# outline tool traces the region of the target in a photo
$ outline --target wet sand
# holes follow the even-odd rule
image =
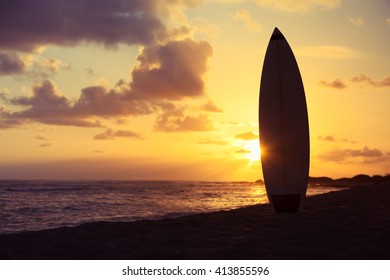
[[[296,214],[273,214],[270,205],[256,205],[235,210],[210,213],[156,221],[118,222],[101,222],[85,224],[75,227],[66,227],[42,231],[0,235],[0,259],[121,259],[298,259],[375,259],[390,259],[390,183],[381,185],[361,186],[308,198],[302,211]]]

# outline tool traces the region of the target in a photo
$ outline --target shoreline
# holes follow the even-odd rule
[[[6,206],[5,211],[0,211],[0,234],[8,234],[59,228],[60,227],[74,227],[86,223],[103,221],[112,222],[132,222],[140,220],[160,220],[166,218],[174,218],[196,214],[226,210],[231,210],[251,205],[268,203],[265,186],[254,183],[244,183],[230,182],[220,183],[212,182],[184,183],[175,181],[169,182],[164,181],[144,184],[137,181],[121,182],[98,182],[94,183],[78,182],[27,182],[9,183],[0,182],[0,197],[4,198],[4,202]],[[321,185],[308,186],[307,197],[340,189],[340,187]],[[105,196],[109,193],[111,194],[102,201],[101,196]],[[76,199],[71,197],[77,195]],[[39,204],[34,202],[40,200]]]
[[[261,204],[237,209],[158,220],[144,220],[132,222],[97,222],[84,224],[74,227],[64,227],[32,232],[25,232],[0,235],[0,259],[43,259],[47,260],[118,259],[281,259],[390,259],[390,209],[388,201],[390,200],[390,184],[357,186],[344,190],[308,197],[302,211],[296,214],[274,214],[269,204]]]

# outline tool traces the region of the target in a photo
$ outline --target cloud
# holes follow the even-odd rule
[[[95,135],[93,139],[98,140],[112,140],[118,137],[125,138],[129,138],[142,139],[142,137],[137,133],[127,130],[119,130],[115,131],[109,128],[105,130],[106,131],[100,134]]]
[[[33,80],[41,80],[48,79],[59,73],[62,70],[71,70],[71,66],[70,63],[67,63],[55,58],[50,58],[40,59],[38,55],[25,54],[25,58],[26,56],[28,61],[28,66],[24,70],[23,74],[24,74],[29,78]]]
[[[35,137],[36,140],[45,141],[49,141],[50,139],[44,136],[39,135]]]
[[[94,70],[91,68],[85,68],[85,73],[89,76],[95,76]]]
[[[372,158],[383,157],[384,155],[384,153],[378,149],[370,149],[370,148],[366,146],[362,149],[354,150],[349,150],[351,156],[353,157],[357,157],[362,156],[360,157]]]
[[[250,151],[248,150],[246,150],[242,148],[240,149],[235,151],[235,153],[250,153]]]
[[[251,131],[246,132],[242,133],[236,135],[235,138],[235,139],[246,140],[258,140],[259,138],[259,136]]]
[[[35,0],[33,5],[30,0],[16,0],[14,1],[1,1],[0,8],[2,15],[2,23],[0,27],[0,48],[24,51],[31,51],[42,45],[52,44],[66,46],[82,43],[98,43],[110,47],[121,43],[128,44],[148,44],[156,41],[158,37],[164,36],[168,32],[158,14],[158,1],[148,1],[136,0],[132,1],[122,0],[114,0],[110,1],[100,0],[91,1],[87,0],[74,1],[62,0]]]
[[[330,142],[334,142],[335,140],[335,138],[333,136],[329,135],[325,136],[318,136],[318,139],[324,141]]]
[[[335,147],[331,150],[330,150],[323,152],[318,155],[318,158],[324,161],[341,162],[346,160],[348,156],[348,150],[337,148],[339,147]]]
[[[235,14],[234,13],[234,18],[237,20],[242,21],[244,22],[247,29],[252,32],[257,32],[261,30],[261,25],[254,19],[253,18],[249,11],[248,11],[245,9],[240,9],[242,10],[237,10]]]
[[[340,139],[333,137],[335,136],[329,135],[325,135],[327,136],[318,136],[318,138],[320,141],[329,142],[333,142],[331,143],[338,142],[343,142],[352,144],[356,144],[356,141],[351,140],[343,138],[344,139]]]
[[[70,64],[55,58],[51,58],[39,59],[39,55],[42,50],[39,50],[35,53],[26,53],[22,54],[11,51],[5,52],[0,50],[0,76],[5,75],[19,75],[26,74],[30,77],[34,79],[47,78],[51,75],[58,73],[62,69],[70,70]]]
[[[0,76],[3,75],[10,75],[21,74],[24,72],[26,65],[25,63],[16,53],[12,52],[0,52]]]
[[[370,87],[381,88],[390,87],[390,75],[385,76],[382,80],[376,80],[366,75],[362,74],[362,75],[352,77],[348,83],[341,80],[341,79],[337,78],[333,81],[331,82],[323,81],[325,80],[320,81],[320,84],[327,87],[338,89],[343,89],[347,87],[347,86],[356,85],[368,86]]]
[[[311,11],[317,9],[325,10],[332,9],[336,8],[342,4],[342,0],[298,0],[300,1],[294,0],[212,0],[215,2],[225,3],[227,4],[242,3],[247,2],[251,3],[255,3],[262,7],[271,8],[282,11],[287,12],[293,13],[302,12],[306,12]]]
[[[212,54],[212,46],[207,42],[190,39],[192,29],[187,26],[168,27],[170,20],[175,23],[176,17],[184,16],[183,9],[198,6],[199,0],[173,0],[168,2],[133,0],[92,1],[88,0],[73,1],[61,0],[36,0],[33,6],[29,0],[15,0],[14,2],[0,3],[0,9],[3,15],[0,27],[0,74],[26,74],[35,80],[42,80],[31,85],[31,95],[27,96],[12,97],[2,94],[1,99],[12,106],[8,107],[0,107],[0,128],[11,128],[35,122],[44,124],[89,127],[103,127],[101,120],[131,116],[156,115],[155,129],[162,131],[205,131],[214,129],[211,121],[206,114],[191,114],[186,112],[186,107],[177,105],[197,99],[207,98],[204,77],[208,69],[208,60]],[[120,80],[112,89],[105,85],[92,85],[81,89],[79,97],[70,99],[59,90],[54,82],[49,78],[63,69],[70,69],[70,64],[55,58],[40,59],[39,55],[46,45],[71,46],[90,43],[111,47],[115,47],[120,44],[136,45],[140,47],[136,65],[131,72],[130,81]],[[197,108],[207,112],[223,112],[217,105],[210,101]],[[116,131],[106,132],[105,137],[119,137]],[[86,74],[94,75],[93,69],[86,69]]]
[[[38,146],[41,148],[47,148],[53,146],[49,143],[43,143]]]
[[[333,9],[341,5],[342,0],[302,0],[298,1],[294,0],[254,0],[252,1],[262,6],[293,13],[300,12],[307,12],[316,9],[321,9],[325,10],[329,9]]]
[[[351,48],[343,46],[333,45],[320,45],[318,46],[310,46],[298,48],[296,51],[296,53],[303,56],[312,57],[330,58],[341,59],[347,59],[354,58],[360,54],[356,51]]]
[[[362,26],[365,22],[365,20],[363,18],[359,17],[347,17],[347,18],[353,25],[358,26]]]
[[[155,130],[159,131],[172,132],[177,132],[200,131],[210,131],[215,130],[210,119],[209,119],[207,115],[203,114],[196,116],[184,115],[184,109],[173,109],[175,110],[170,110],[163,113],[158,116],[155,123]]]
[[[214,102],[210,101],[208,101],[208,102],[204,104],[199,108],[205,111],[211,112],[222,113],[223,111],[222,109],[217,106]]]
[[[177,29],[173,31],[175,33],[184,27],[184,28],[189,29],[193,29],[188,27],[189,24],[187,14],[186,16],[185,10],[189,8],[197,8],[205,0],[175,0],[165,1],[153,0],[156,4],[158,13],[160,17],[166,18],[169,25],[176,26],[182,26],[182,28]]]
[[[68,63],[66,63],[58,59],[54,58],[49,58],[51,59],[44,59],[40,61],[39,61],[38,65],[48,70],[53,73],[57,73],[62,69],[68,69],[70,68],[70,64]]]
[[[330,82],[324,81],[325,80],[320,81],[320,84],[324,86],[336,89],[342,89],[346,88],[346,84],[341,80],[337,78],[337,79],[333,80],[335,81]]]
[[[21,106],[21,110],[12,112],[3,108],[0,114],[4,118],[0,124],[0,128],[7,128],[29,122],[37,122],[55,125],[64,125],[88,127],[102,127],[101,123],[95,119],[100,118],[113,118],[123,116],[134,116],[156,114],[160,114],[156,128],[165,131],[175,130],[186,131],[191,129],[198,130],[208,130],[212,129],[211,121],[204,115],[196,117],[179,115],[171,112],[163,113],[175,107],[172,102],[176,102],[205,97],[205,88],[203,77],[207,70],[207,62],[212,52],[211,46],[205,41],[198,42],[191,39],[177,41],[171,41],[164,44],[158,44],[145,47],[138,57],[138,63],[132,72],[132,78],[130,82],[120,80],[114,87],[110,89],[103,85],[96,85],[83,88],[79,98],[73,102],[61,94],[54,82],[48,79],[34,84],[32,88],[33,95],[9,99],[2,95],[10,104]],[[208,111],[219,111],[218,107],[210,101],[202,109]],[[59,62],[52,60],[54,69]],[[166,114],[171,116],[165,119]]]
[[[11,128],[22,125],[22,122],[19,120],[13,117],[11,112],[4,107],[2,106],[0,106],[0,129],[4,129]]]
[[[361,149],[341,149],[335,146],[333,149],[319,154],[318,158],[324,161],[329,161],[341,163],[346,163],[352,160],[359,160],[363,163],[376,163],[385,161],[390,159],[388,155],[382,151],[376,148],[372,149],[366,146]]]
[[[201,140],[197,143],[200,144],[206,144],[223,145],[227,145],[228,143],[227,141],[219,139],[219,138],[214,139],[210,138],[206,138]]]
[[[198,34],[203,34],[207,36],[208,37],[215,37],[219,34],[220,34],[222,30],[219,26],[219,25],[211,21],[207,18],[201,16],[197,16],[193,18],[192,18],[189,25],[194,26],[194,31]]]
[[[0,100],[7,101],[7,96],[9,95],[10,91],[8,88],[4,87],[2,88],[0,88]]]
[[[234,3],[242,3],[248,1],[246,0],[213,0],[214,2],[223,3],[231,4]]]
[[[365,75],[359,75],[361,76],[356,76],[351,79],[352,82],[358,84],[364,84],[375,87],[390,87],[390,75],[386,76],[381,80],[375,80],[372,78]]]

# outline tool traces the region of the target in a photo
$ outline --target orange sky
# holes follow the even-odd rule
[[[94,7],[89,7],[88,1],[40,0],[34,2],[25,0],[0,5],[1,22],[0,58],[0,179],[156,179],[211,180],[254,180],[262,178],[258,141],[258,94],[262,64],[269,38],[275,26],[282,31],[295,53],[304,83],[309,114],[311,146],[310,176],[344,177],[359,173],[376,174],[390,173],[390,117],[388,108],[390,103],[390,3],[385,0],[305,0],[301,1],[253,0],[198,0],[154,1],[94,1]]]

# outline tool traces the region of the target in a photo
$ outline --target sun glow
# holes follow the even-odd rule
[[[251,140],[253,141],[248,141],[248,143],[246,143],[244,147],[248,152],[245,156],[245,158],[249,159],[249,162],[252,163],[256,161],[260,160],[261,152],[260,146],[258,140]]]

